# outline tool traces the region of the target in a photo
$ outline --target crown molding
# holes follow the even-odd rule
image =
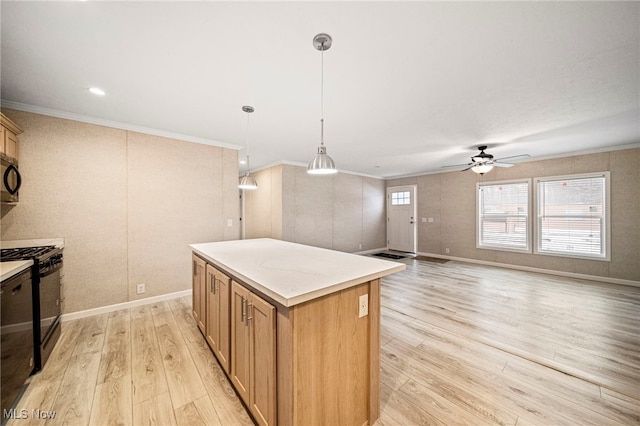
[[[75,121],[118,129],[140,133],[184,141],[219,147],[240,151],[244,146],[209,139],[196,137],[182,134],[169,132],[151,128],[113,121],[105,120],[93,117],[37,106],[19,103],[2,99],[0,102],[0,107],[11,109]]]

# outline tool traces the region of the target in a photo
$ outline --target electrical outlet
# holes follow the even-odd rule
[[[136,285],[136,290],[137,294],[141,294],[145,293],[145,284],[143,283]]]
[[[450,249],[449,248],[445,248],[445,253],[448,254],[450,253]]]
[[[232,227],[233,225],[233,220],[231,219],[227,219],[227,227]]]
[[[359,318],[361,318],[368,315],[368,294],[364,294],[364,295],[359,296]]]

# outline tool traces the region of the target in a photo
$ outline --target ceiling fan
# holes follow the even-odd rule
[[[472,162],[463,164],[444,166],[441,168],[459,168],[464,167],[459,171],[464,171],[471,170],[481,175],[488,172],[493,169],[494,166],[507,168],[513,166],[514,164],[507,162],[503,160],[516,161],[530,158],[530,155],[526,154],[495,159],[493,155],[486,153],[487,146],[478,146],[480,153],[471,157]]]

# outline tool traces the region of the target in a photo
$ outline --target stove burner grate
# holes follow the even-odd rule
[[[55,248],[55,246],[42,246],[40,247],[10,248],[0,250],[0,261],[11,261],[37,258],[47,253]]]

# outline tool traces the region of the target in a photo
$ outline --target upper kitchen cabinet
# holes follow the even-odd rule
[[[1,122],[0,149],[2,153],[17,160],[19,152],[19,144],[17,135],[23,132],[16,124],[3,114],[0,113]]]

